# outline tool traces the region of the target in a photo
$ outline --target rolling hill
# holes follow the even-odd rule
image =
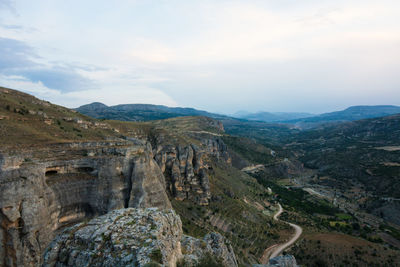
[[[141,104],[125,104],[113,106],[108,106],[99,102],[95,102],[90,104],[84,105],[76,109],[76,111],[91,117],[99,119],[107,119],[129,121],[144,121],[155,120],[186,116],[205,116],[213,118],[223,118],[225,116],[191,108],[173,107],[169,107],[161,105]]]

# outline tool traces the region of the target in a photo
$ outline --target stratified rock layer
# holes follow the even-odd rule
[[[127,207],[150,207],[171,208],[165,189],[163,174],[154,160],[150,146],[140,141],[124,142],[76,143],[53,145],[44,148],[13,152],[9,151],[0,155],[0,266],[37,266],[41,261],[41,255],[44,249],[54,237],[54,233],[59,229],[69,224],[98,215],[104,214],[112,210]]]

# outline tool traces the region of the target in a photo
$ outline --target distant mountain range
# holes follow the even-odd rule
[[[318,127],[322,125],[343,122],[372,118],[382,117],[400,113],[400,107],[387,105],[369,106],[353,106],[341,111],[334,112],[315,115],[308,113],[284,112],[267,112],[249,113],[245,111],[240,111],[231,116],[232,117],[191,108],[173,107],[169,107],[161,105],[143,104],[124,104],[112,106],[108,106],[98,102],[84,105],[76,109],[80,113],[99,119],[107,119],[129,121],[146,121],[164,119],[176,117],[191,116],[205,116],[224,121],[235,120],[237,118],[243,121],[255,121],[271,123],[279,123],[293,125],[297,128],[302,129],[309,129]]]
[[[303,118],[296,119],[283,121],[283,122],[296,125],[298,127],[303,129],[312,128],[325,124],[341,122],[353,121],[371,118],[375,118],[387,116],[396,114],[400,113],[400,106],[384,105],[377,105],[375,106],[353,106],[341,111],[326,113],[311,117]]]
[[[207,112],[201,110],[197,110],[193,108],[169,107],[161,105],[143,104],[124,104],[112,106],[108,106],[99,102],[95,102],[90,104],[84,105],[76,109],[80,113],[99,119],[108,119],[128,121],[144,121],[155,120],[186,116],[205,116],[218,119],[221,119],[227,116]]]
[[[243,119],[260,121],[269,122],[279,122],[304,118],[315,116],[315,114],[306,113],[288,112],[266,112],[248,113],[244,111],[241,111],[234,114],[233,117],[235,117]]]

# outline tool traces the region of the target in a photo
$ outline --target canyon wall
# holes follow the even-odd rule
[[[0,265],[9,266],[37,266],[41,261],[42,252],[59,230],[69,225],[97,215],[104,214],[111,210],[129,207],[143,208],[148,207],[171,208],[165,189],[165,182],[162,172],[153,158],[151,147],[142,141],[113,142],[75,143],[53,145],[21,151],[8,151],[0,154],[0,260]]]
[[[123,141],[114,141],[55,144],[27,149],[0,151],[0,265],[9,266],[36,266],[41,263],[43,251],[50,242],[65,227],[98,215],[102,215],[113,210],[130,207],[137,208],[157,207],[164,209],[172,208],[168,196],[180,200],[189,199],[200,205],[208,205],[211,198],[209,175],[213,160],[222,160],[230,164],[231,160],[226,146],[218,136],[201,133],[192,135],[191,142],[170,143],[171,138],[165,138],[163,142],[154,143],[152,148],[148,142],[133,138]]]

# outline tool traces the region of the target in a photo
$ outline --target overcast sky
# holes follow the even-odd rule
[[[214,112],[231,113],[239,110],[256,111],[296,111],[317,113],[342,109],[350,105],[369,104],[400,104],[400,0],[392,0],[224,0],[114,0],[0,0],[0,85],[25,91],[43,99],[69,107],[74,107],[96,101],[110,105],[126,103],[151,103],[172,106],[189,106]]]

